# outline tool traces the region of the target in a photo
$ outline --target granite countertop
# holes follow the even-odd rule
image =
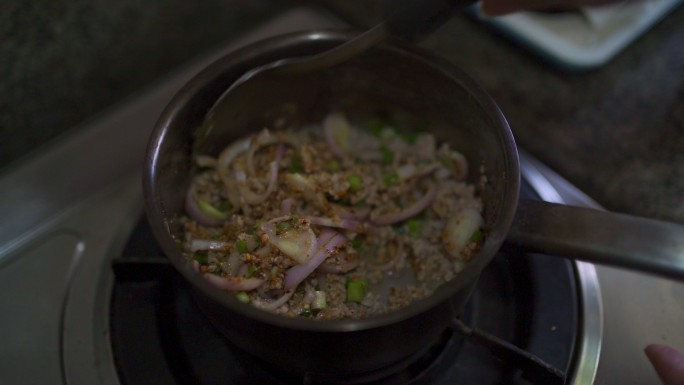
[[[509,121],[519,144],[542,160],[609,209],[684,223],[684,104],[684,8],[680,8],[609,63],[601,68],[587,73],[571,75],[552,68],[507,42],[490,33],[482,33],[481,27],[465,21],[448,25],[443,33],[450,36],[469,36],[477,34],[478,39],[465,39],[461,44],[455,39],[434,39],[427,43],[430,47],[441,51],[475,77],[492,95]]]
[[[165,0],[97,2],[83,0],[37,1],[7,0],[0,7],[0,149],[0,168],[19,162],[45,143],[67,133],[139,93],[203,54],[223,45],[238,34],[283,10],[289,4],[268,0],[199,0],[190,2]]]
[[[545,63],[483,25],[466,16],[457,16],[423,43],[470,73],[495,99],[508,119],[520,145],[553,168],[609,209],[684,223],[684,36],[684,7],[680,7],[605,66],[585,73],[567,73]],[[153,0],[141,3],[128,0],[98,5],[77,0],[55,3],[45,0],[27,3],[13,0],[8,2],[0,16],[0,72],[6,76],[0,88],[0,167],[6,166],[46,141],[63,133],[158,79],[164,74],[248,27],[290,6],[308,3],[303,1],[202,0],[190,3]],[[378,19],[377,1],[359,2],[322,0],[311,3],[325,7],[353,25],[361,27],[370,26]]]

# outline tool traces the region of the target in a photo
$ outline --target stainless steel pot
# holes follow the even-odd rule
[[[391,40],[348,62],[320,72],[270,79],[263,94],[244,96],[238,106],[217,113],[217,123],[210,133],[200,129],[205,115],[226,88],[247,70],[280,58],[320,52],[353,36],[341,31],[317,31],[286,35],[257,43],[223,57],[194,77],[171,101],[157,123],[149,143],[144,172],[145,202],[150,223],[161,246],[175,267],[193,287],[198,302],[213,324],[234,343],[247,351],[296,373],[358,373],[372,371],[401,362],[433,342],[465,304],[481,272],[505,241],[543,252],[642,269],[680,278],[684,277],[684,230],[678,225],[563,206],[518,201],[520,175],[516,146],[507,122],[491,98],[467,75],[446,61],[412,45],[396,40]],[[443,285],[429,298],[392,313],[362,320],[317,321],[282,317],[246,305],[214,287],[195,272],[181,254],[175,239],[182,239],[177,219],[182,214],[184,197],[193,171],[191,159],[193,151],[214,155],[231,141],[265,127],[296,127],[320,121],[332,108],[344,111],[353,120],[387,114],[401,124],[433,132],[438,141],[444,141],[465,154],[471,165],[470,175],[478,176],[483,166],[487,181],[479,190],[485,204],[485,228],[487,236],[481,251],[457,278]]]

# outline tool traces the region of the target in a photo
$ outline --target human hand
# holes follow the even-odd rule
[[[529,10],[568,8],[576,8],[582,6],[592,6],[620,2],[616,0],[482,0],[482,9],[484,13],[490,16],[496,16],[523,10]]]
[[[657,373],[664,385],[684,385],[684,356],[674,348],[665,345],[657,344],[652,344],[646,347],[644,351],[649,360],[654,367]]]

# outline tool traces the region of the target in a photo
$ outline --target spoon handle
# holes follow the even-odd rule
[[[458,11],[475,3],[475,0],[386,0],[384,3],[384,12],[386,23],[386,28],[390,34],[411,40],[417,40],[427,35],[435,30],[443,24]]]
[[[385,20],[367,31],[337,47],[313,56],[296,59],[287,59],[271,63],[272,71],[280,74],[299,73],[323,69],[345,61],[378,44],[384,40],[390,35],[415,40],[430,33],[447,21],[455,12],[477,2],[474,0],[388,0],[385,15]]]
[[[338,46],[331,49],[315,55],[307,57],[281,60],[270,64],[274,70],[273,72],[278,74],[299,73],[323,69],[345,61],[380,43],[388,37],[388,32],[385,23],[381,23]]]

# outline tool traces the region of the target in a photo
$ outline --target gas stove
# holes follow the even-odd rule
[[[168,78],[155,87],[116,108],[0,176],[0,310],[4,316],[0,320],[0,383],[97,385],[247,383],[328,383],[326,379],[288,376],[268,364],[244,354],[219,335],[195,307],[184,284],[166,262],[147,227],[142,210],[141,165],[148,135],[163,107],[184,82],[212,60],[249,42],[284,32],[342,25],[329,17],[307,9],[293,9]],[[559,258],[506,252],[498,256],[486,271],[466,311],[432,348],[418,354],[395,372],[361,381],[365,383],[430,384],[450,383],[475,384],[552,384],[638,384],[657,383],[657,378],[641,351],[648,342],[662,342],[684,347],[680,324],[684,311],[679,299],[684,295],[684,285],[663,279]],[[599,208],[595,202],[527,153],[521,150],[521,165],[525,187],[522,193],[529,198]]]

